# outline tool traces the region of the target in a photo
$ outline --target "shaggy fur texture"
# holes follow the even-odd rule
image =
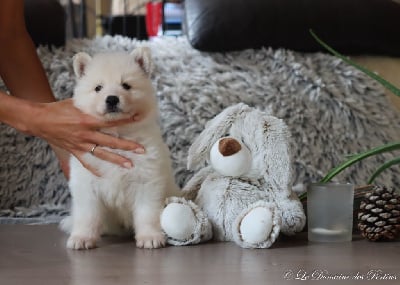
[[[148,42],[152,51],[154,62],[153,84],[157,92],[161,115],[161,125],[164,137],[171,150],[176,180],[181,186],[192,176],[192,172],[186,171],[187,151],[194,139],[204,128],[205,123],[228,106],[241,102],[258,108],[284,120],[292,133],[291,145],[294,151],[294,179],[296,184],[317,181],[332,167],[344,159],[345,155],[356,153],[383,143],[400,139],[400,115],[387,100],[381,86],[361,73],[334,57],[322,53],[304,54],[281,49],[264,49],[225,53],[203,53],[191,48],[185,38],[163,38]],[[70,200],[67,184],[60,170],[54,155],[45,142],[18,133],[5,125],[0,125],[0,213],[4,221],[11,222],[7,217],[36,218],[44,217],[46,221],[66,214]],[[51,51],[42,47],[38,51],[56,96],[61,99],[71,97],[75,83],[71,60],[72,56],[79,51],[85,51],[90,54],[110,50],[131,50],[140,43],[127,38],[108,36],[92,40],[73,40],[64,48]],[[372,157],[352,167],[339,176],[338,180],[364,184],[380,162],[391,157],[392,153],[377,157]],[[381,174],[377,181],[389,186],[400,185],[400,172],[395,167]]]
[[[166,240],[160,224],[160,215],[166,198],[172,195],[179,195],[179,189],[175,184],[169,150],[163,141],[162,135],[158,122],[158,106],[150,78],[152,63],[150,51],[147,47],[138,47],[130,53],[114,52],[96,54],[93,58],[85,53],[78,53],[74,58],[74,70],[77,77],[77,82],[73,97],[74,105],[87,114],[109,121],[132,117],[136,118],[135,122],[121,126],[103,129],[102,131],[118,137],[138,142],[145,147],[146,153],[138,154],[131,151],[113,150],[132,160],[137,167],[131,168],[123,168],[100,159],[95,154],[100,151],[101,145],[92,154],[88,153],[82,159],[96,168],[102,176],[98,177],[86,169],[75,157],[71,157],[69,186],[72,198],[71,216],[62,221],[62,228],[71,234],[67,242],[67,247],[73,249],[89,249],[94,247],[102,234],[121,231],[120,227],[126,231],[134,231],[137,246],[141,248],[158,248],[164,246]]]
[[[292,151],[289,146],[289,140],[290,134],[287,127],[283,121],[242,103],[238,103],[225,109],[207,124],[205,128],[192,144],[188,152],[188,168],[195,168],[206,161],[209,165],[197,172],[182,190],[205,212],[212,226],[213,238],[220,241],[235,241],[239,246],[247,248],[268,248],[274,243],[280,231],[286,234],[291,235],[302,230],[305,224],[305,215],[301,204],[297,197],[292,191]],[[244,158],[238,153],[212,159],[216,154],[212,152],[213,146],[223,136],[227,136],[249,150],[249,156]],[[173,237],[173,242],[179,240],[178,236],[198,236],[196,232],[190,235],[186,233],[175,236],[164,225],[175,224],[183,214],[173,215],[168,219],[165,213],[171,205],[168,205],[162,215],[162,226],[168,237]],[[234,167],[224,166],[223,173],[215,167],[218,162],[226,161],[232,164],[244,164],[243,158],[249,163],[249,167],[240,173]],[[180,222],[181,227],[188,228],[184,222]],[[193,229],[202,228],[193,225]],[[182,239],[184,245],[188,240]],[[264,232],[259,229],[270,229]],[[256,214],[261,210],[262,214]]]

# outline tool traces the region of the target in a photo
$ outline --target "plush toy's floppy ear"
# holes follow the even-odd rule
[[[90,55],[84,52],[79,52],[81,53],[77,53],[73,58],[73,67],[75,74],[78,77],[76,78],[81,78],[85,73],[86,68],[88,64],[91,60],[92,59]]]
[[[135,61],[148,76],[152,73],[153,67],[153,65],[151,55],[151,51],[149,47],[144,46],[134,49],[131,53],[131,57],[132,55]]]
[[[276,190],[274,194],[285,196],[286,198],[291,194],[292,178],[292,156],[289,139],[290,137],[290,133],[288,128],[284,121],[273,116],[270,116],[257,110],[250,114],[255,116],[253,125],[255,134],[254,141],[257,145],[259,151],[257,155],[258,167],[261,171],[267,183],[271,185]],[[258,123],[255,122],[257,119]]]
[[[240,117],[251,110],[251,108],[245,104],[241,103],[232,106],[225,109],[210,121],[207,123],[205,128],[195,140],[189,149],[188,158],[188,163],[187,165],[188,169],[192,169],[198,164],[202,162],[207,158],[212,146],[216,141],[218,139],[225,135],[232,125],[233,122]]]
[[[257,166],[264,178],[265,182],[263,187],[266,192],[268,190],[276,204],[277,208],[281,214],[281,230],[284,234],[291,235],[302,230],[305,224],[306,219],[302,205],[297,196],[292,190],[293,175],[292,152],[290,146],[290,132],[284,121],[272,116],[265,115],[258,116],[260,124],[254,124],[257,129],[255,129],[254,141],[257,143],[256,147],[259,151],[257,155],[258,159]]]

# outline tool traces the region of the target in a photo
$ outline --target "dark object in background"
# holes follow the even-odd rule
[[[363,53],[400,56],[400,39],[398,30],[400,26],[400,4],[390,0],[336,0],[332,1],[310,0],[218,0],[185,0],[185,31],[192,46],[203,51],[225,51],[264,47],[283,48],[306,52],[325,51],[309,34],[309,29],[313,29],[323,40],[336,49],[343,53],[352,54],[363,54]]]
[[[103,18],[102,21],[103,28],[106,33],[110,35],[121,35],[133,38],[140,40],[147,40],[148,38],[146,30],[145,17],[144,15],[124,15],[122,16],[112,16]]]
[[[25,0],[24,3],[25,20],[27,29],[33,41],[36,46],[43,45],[59,47],[65,45],[66,35],[66,14],[64,9],[58,1],[52,0]]]

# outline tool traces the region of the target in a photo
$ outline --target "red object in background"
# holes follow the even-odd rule
[[[162,1],[157,1],[155,2],[151,1],[146,4],[146,29],[148,37],[153,37],[158,35],[158,32],[162,24],[162,7],[163,5]]]

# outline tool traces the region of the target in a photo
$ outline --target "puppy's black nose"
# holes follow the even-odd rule
[[[105,100],[107,107],[107,108],[111,109],[115,107],[116,107],[119,102],[119,98],[117,96],[111,95],[106,97],[106,102]]]

